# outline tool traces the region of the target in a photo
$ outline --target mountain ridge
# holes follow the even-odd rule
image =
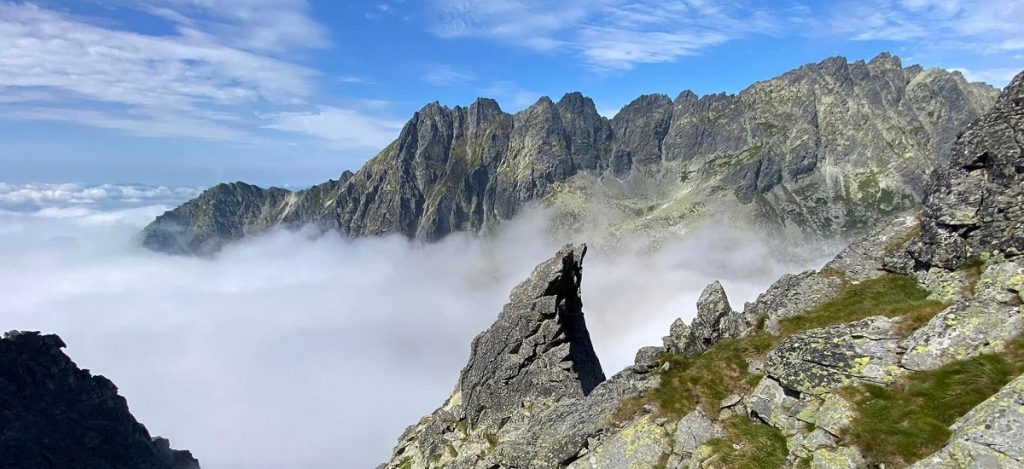
[[[717,199],[739,207],[748,220],[828,236],[863,231],[880,218],[918,203],[928,170],[945,157],[957,131],[995,102],[995,88],[969,83],[957,72],[902,66],[899,58],[883,53],[867,62],[835,57],[754,84],[735,95],[680,92],[674,101],[663,94],[640,95],[610,119],[600,116],[592,100],[578,92],[565,93],[557,102],[546,96],[516,114],[505,113],[494,99],[479,98],[469,105],[449,108],[433,101],[414,113],[396,139],[357,171],[295,193],[276,188],[264,189],[239,182],[214,186],[195,199],[157,218],[142,233],[142,245],[154,250],[182,254],[212,254],[226,243],[276,227],[311,224],[351,236],[396,233],[429,242],[455,231],[483,231],[511,218],[528,203],[543,201],[565,211],[579,211],[575,199],[598,200],[588,177],[619,185],[628,192],[633,181],[665,179],[690,195],[661,202],[678,203],[679,211],[658,216],[661,222],[683,224],[701,217]]]
[[[923,207],[893,216],[850,245],[820,269],[782,277],[741,311],[733,310],[720,282],[708,284],[697,301],[697,314],[689,325],[677,318],[660,346],[641,347],[631,365],[582,394],[576,385],[580,370],[565,360],[565,335],[554,311],[559,303],[531,288],[516,287],[493,325],[478,337],[489,337],[484,345],[474,341],[469,362],[445,404],[406,429],[382,469],[445,468],[533,468],[606,469],[630,467],[709,469],[726,467],[955,469],[967,467],[1018,468],[1024,465],[1024,189],[1024,71],[1005,89],[994,108],[968,125],[954,144],[950,161],[930,177]],[[544,285],[567,272],[551,268],[570,256],[577,271],[584,256],[570,245],[542,264],[520,285]],[[566,387],[524,386],[520,375],[469,373],[478,357],[493,357],[499,370],[529,370],[525,376],[553,376],[540,382],[569,383]],[[497,380],[500,399],[466,401],[466,389],[491,389]],[[515,331],[550,331],[524,341]],[[582,319],[583,308],[572,309]]]

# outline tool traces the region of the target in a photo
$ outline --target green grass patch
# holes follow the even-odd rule
[[[873,385],[849,388],[844,391],[857,407],[858,414],[844,436],[861,449],[870,464],[883,464],[887,467],[904,467],[933,453],[945,445],[950,435],[948,428],[954,421],[994,394],[1014,378],[1024,372],[1024,338],[1019,337],[1008,344],[1005,353],[980,356],[948,364],[935,370],[913,373],[896,386],[889,388]]]
[[[788,336],[800,332],[855,321],[877,315],[889,317],[905,316],[906,326],[901,328],[906,334],[913,330],[913,326],[922,324],[947,306],[943,302],[928,299],[929,292],[918,285],[915,279],[903,275],[887,274],[880,277],[847,286],[838,297],[819,306],[803,314],[780,321],[782,336]]]
[[[766,333],[758,333],[744,338],[722,340],[703,354],[696,356],[683,356],[667,353],[661,355],[660,362],[669,364],[669,370],[662,372],[659,386],[646,395],[627,400],[620,405],[613,417],[614,421],[625,421],[637,414],[644,405],[654,405],[660,415],[678,419],[700,406],[710,418],[717,418],[720,402],[731,394],[748,391],[754,387],[761,376],[748,373],[748,357],[762,356],[778,342],[778,338]]]
[[[755,422],[745,416],[737,415],[728,418],[720,422],[726,433],[725,437],[711,440],[707,443],[715,455],[719,458],[716,462],[715,467],[726,467],[734,469],[758,469],[784,466],[788,452],[785,438],[781,432],[773,427]]]

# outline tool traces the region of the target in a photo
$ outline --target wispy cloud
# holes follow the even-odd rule
[[[396,137],[404,122],[383,118],[373,117],[354,110],[327,106],[320,106],[313,110],[297,112],[284,112],[273,115],[266,116],[270,123],[264,128],[305,134],[328,142],[334,146],[342,148],[380,148],[386,145]]]
[[[306,0],[172,0],[168,1],[130,0],[110,3],[116,8],[144,13],[171,26],[171,33],[150,34],[130,29],[108,17],[94,18],[23,3],[0,2],[0,75],[0,102],[6,103],[3,119],[55,121],[116,130],[139,136],[258,142],[266,140],[259,135],[261,128],[275,126],[260,119],[260,115],[297,116],[286,112],[309,106],[321,73],[291,59],[299,51],[329,46],[327,30],[312,18]],[[375,137],[393,128],[370,117],[361,116],[357,107],[351,108],[345,120],[333,119],[334,124],[352,124],[351,128],[335,127],[337,133],[371,136],[330,140],[336,145],[380,140]]]
[[[82,205],[103,209],[141,203],[153,204],[162,203],[178,203],[196,196],[200,192],[193,188],[158,186],[115,184],[89,185],[73,183],[50,184],[44,183],[22,184],[11,184],[0,182],[0,210],[27,210],[60,209]]]
[[[515,112],[532,104],[538,100],[542,95],[540,93],[526,89],[512,81],[496,81],[480,89],[479,92],[484,96],[496,99],[506,111]]]
[[[753,34],[774,32],[777,28],[775,13],[749,4],[708,2],[700,0],[666,1],[640,1],[608,0],[549,2],[526,0],[477,1],[435,0],[435,20],[432,30],[439,37],[484,37],[545,52],[568,52],[576,54],[592,68],[600,70],[627,70],[644,63],[670,62],[684,56],[697,54],[709,47]]]
[[[421,78],[423,81],[436,86],[441,86],[464,85],[473,82],[477,78],[475,74],[467,71],[457,69],[451,66],[442,64],[434,64],[428,66]]]
[[[975,69],[957,68],[952,69],[952,70],[961,72],[968,81],[975,82],[982,82],[1001,85],[1009,83],[1015,75],[1021,72],[1020,68],[997,67],[999,68],[979,68]]]
[[[922,59],[926,58],[936,65],[958,69],[970,80],[987,82],[999,86],[1005,85],[1016,71],[1024,67],[1020,57],[1011,57],[1009,52],[1024,49],[1024,0],[979,0],[973,1],[951,0],[847,0],[833,3],[824,11],[807,21],[816,35],[858,41],[881,41],[897,43],[904,51]]]
[[[915,41],[923,46],[929,46],[986,53],[1024,48],[1020,38],[1024,36],[1024,0],[983,0],[971,1],[949,0],[872,0],[868,1],[848,1],[836,3],[820,28],[834,35],[849,37],[855,40]]]

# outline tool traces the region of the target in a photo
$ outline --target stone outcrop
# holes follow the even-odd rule
[[[172,450],[167,439],[151,437],[146,428],[131,415],[125,399],[118,394],[116,386],[107,379],[78,368],[61,350],[65,345],[59,337],[31,332],[11,331],[0,340],[0,467],[36,468],[155,469],[199,469],[199,462],[187,451]]]
[[[507,303],[493,325],[473,341],[469,362],[462,372],[457,386],[445,405],[407,430],[386,467],[552,467],[569,464],[596,447],[610,428],[609,418],[621,401],[651,388],[657,381],[647,372],[625,371],[606,381],[586,328],[579,294],[585,246],[566,246],[554,257],[537,266],[529,278],[514,288]],[[618,450],[606,446],[603,452],[613,458]]]
[[[605,378],[585,325],[579,292],[585,246],[577,248],[568,246],[551,259],[535,268],[529,279],[516,287],[495,323],[486,331],[474,339],[469,361],[460,376],[457,392],[461,397],[461,409],[469,425],[478,426],[490,423],[497,425],[525,401],[585,397]]]
[[[976,467],[993,468],[1024,467],[1024,395],[1024,377],[1018,377],[999,392],[976,407],[955,422],[951,428],[953,434],[948,445],[933,455],[912,465],[912,469],[946,469]]]
[[[971,298],[961,299],[935,316],[926,324],[915,331],[900,344],[906,351],[900,364],[904,367],[913,370],[924,370],[933,369],[953,361],[962,360],[986,353],[998,353],[1003,351],[1006,343],[1024,331],[1024,316],[1020,309],[1020,279],[1024,279],[1024,267],[1018,262],[1000,259],[988,261],[973,286],[974,292]]]
[[[952,149],[952,167],[935,172],[923,208],[924,214],[921,235],[906,253],[913,261],[915,271],[934,266],[949,270],[957,269],[972,258],[996,252],[1009,257],[1019,256],[1024,242],[1024,120],[1024,73],[1016,77],[999,98],[992,111],[969,125]]]
[[[697,306],[697,315],[689,328],[689,337],[683,350],[683,354],[699,354],[719,341],[726,338],[738,337],[744,328],[741,315],[733,311],[729,303],[724,289],[719,282],[715,281],[704,289],[698,299]]]
[[[898,345],[900,338],[895,332],[896,323],[888,318],[877,316],[854,322],[807,331],[787,338],[767,355],[765,366],[766,373],[778,379],[783,386],[796,392],[820,395],[833,389],[853,384],[889,384],[906,372],[897,366],[899,362]]]
[[[872,227],[879,218],[918,204],[929,169],[944,162],[957,132],[991,106],[997,92],[987,85],[967,83],[959,73],[902,66],[898,58],[883,53],[869,62],[832,58],[753,85],[738,94],[698,96],[686,90],[673,100],[663,95],[642,95],[609,120],[599,115],[591,99],[572,92],[555,102],[546,97],[514,115],[503,112],[495,101],[481,98],[467,107],[448,108],[432,102],[413,115],[396,139],[359,170],[302,191],[263,189],[242,183],[217,185],[191,201],[160,216],[141,233],[143,246],[163,252],[211,255],[225,243],[278,226],[312,225],[351,236],[393,233],[430,241],[452,232],[484,230],[512,217],[527,203],[543,199],[562,213],[560,220],[591,220],[587,207],[595,202],[628,222],[622,230],[666,233],[668,228],[700,220],[726,206],[742,220],[789,231],[818,235],[855,234]]]

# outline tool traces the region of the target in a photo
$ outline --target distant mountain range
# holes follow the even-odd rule
[[[357,171],[298,192],[237,182],[213,186],[194,199],[158,217],[143,232],[143,244],[150,249],[178,254],[209,255],[227,243],[277,226],[296,227],[310,224],[350,236],[398,233],[416,239],[437,240],[452,232],[487,230],[512,217],[530,202],[543,202],[558,210],[560,222],[570,228],[591,223],[593,206],[609,208],[616,216],[605,230],[614,235],[639,232],[661,234],[722,212],[741,222],[815,236],[858,235],[884,216],[918,204],[932,168],[948,160],[949,150],[959,131],[994,105],[998,90],[984,83],[968,83],[959,72],[902,65],[899,58],[884,53],[867,62],[835,57],[796,69],[770,80],[756,83],[735,95],[717,94],[700,97],[686,90],[673,100],[664,95],[641,95],[609,120],[599,115],[592,100],[575,91],[554,102],[546,96],[517,114],[504,113],[495,100],[480,98],[468,107],[428,104],[412,116],[395,140]]]

